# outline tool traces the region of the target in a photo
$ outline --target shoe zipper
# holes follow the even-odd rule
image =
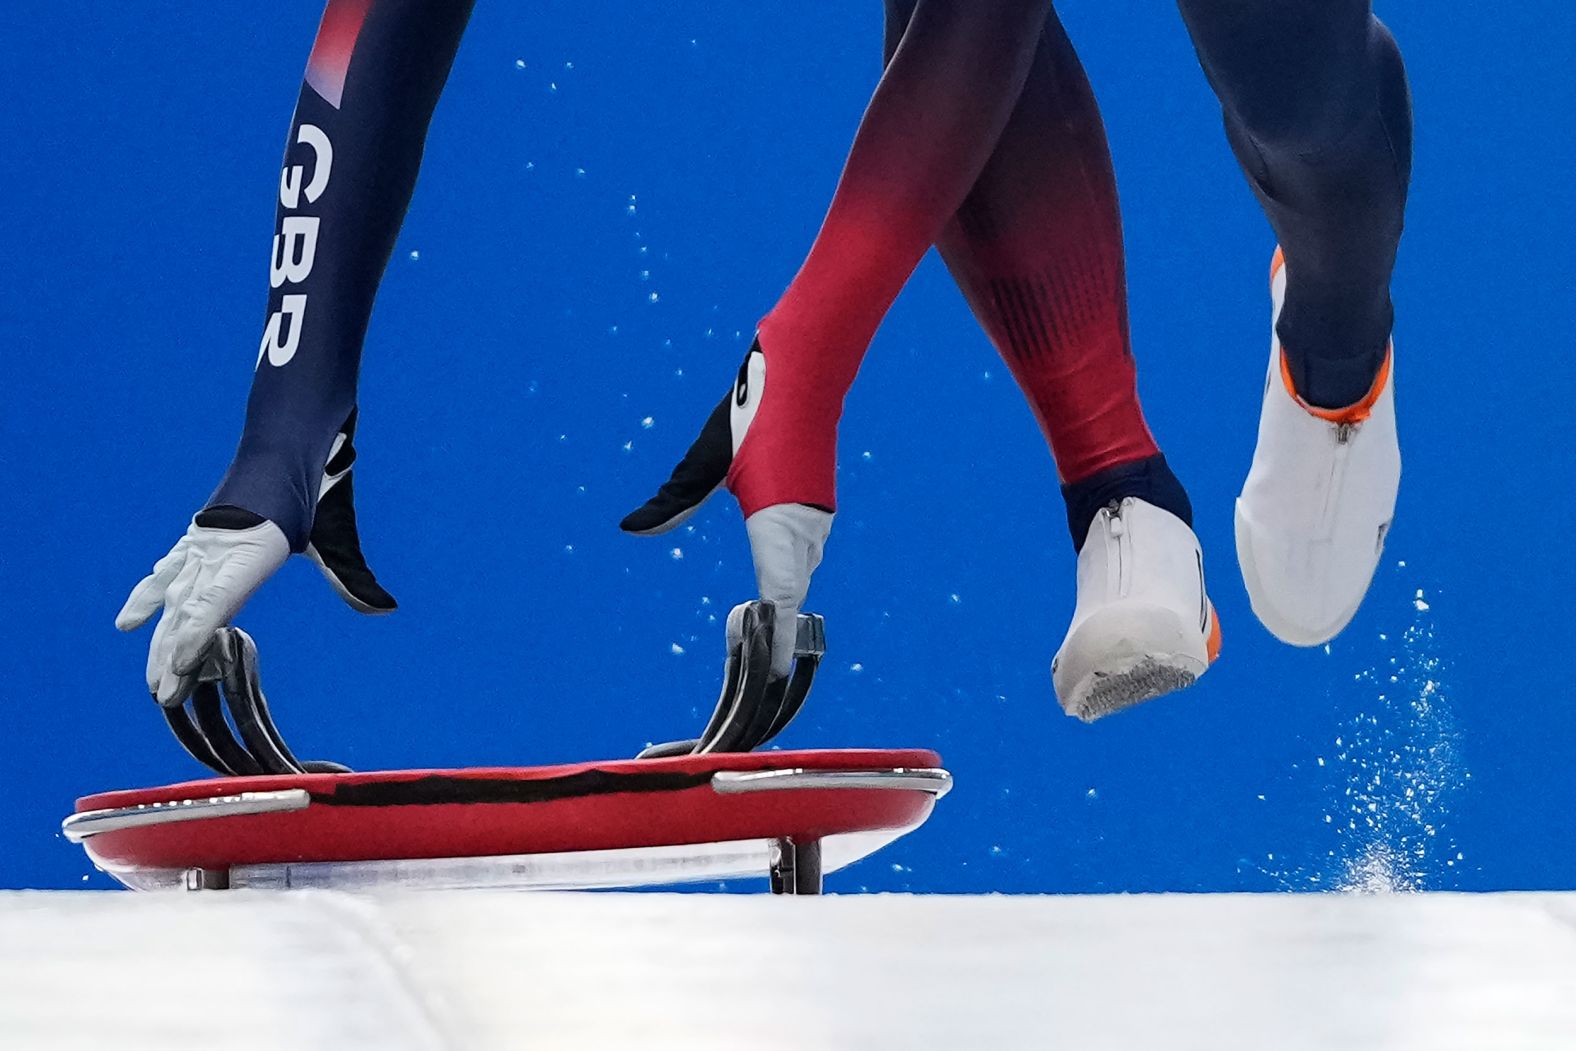
[[[1131,540],[1129,530],[1122,514],[1122,503],[1113,499],[1105,508],[1108,518],[1107,535],[1111,545],[1112,558],[1110,564],[1113,569],[1107,582],[1116,596],[1125,597],[1131,587],[1132,564]]]
[[[1335,447],[1329,481],[1319,523],[1319,536],[1327,535],[1333,520],[1342,489],[1353,440],[1361,428],[1362,423],[1343,422],[1335,425]]]

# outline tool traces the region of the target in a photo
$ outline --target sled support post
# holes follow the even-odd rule
[[[770,874],[771,892],[775,895],[818,895],[822,893],[822,852],[819,838],[801,841],[786,837],[777,839],[772,843]]]
[[[191,868],[184,871],[181,883],[186,891],[225,890],[230,889],[230,874],[228,869],[215,869]]]

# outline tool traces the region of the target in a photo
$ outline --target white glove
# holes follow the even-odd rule
[[[798,628],[798,616],[804,604],[812,574],[820,563],[834,516],[827,511],[800,504],[782,504],[766,507],[747,518],[745,522],[754,561],[760,598],[773,603],[775,611],[773,631],[772,678],[786,677],[792,669]]]
[[[151,642],[146,672],[148,687],[160,705],[181,705],[196,684],[196,677],[217,630],[228,623],[258,588],[283,565],[290,555],[289,543],[277,524],[253,515],[258,523],[242,528],[199,525],[195,518],[186,533],[133,590],[115,620],[120,631],[134,631],[163,609]],[[197,518],[250,514],[233,508],[207,512]]]

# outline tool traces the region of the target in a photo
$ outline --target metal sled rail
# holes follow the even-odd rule
[[[276,791],[248,792],[203,799],[180,799],[135,806],[91,811],[71,815],[62,822],[62,832],[68,841],[79,844],[97,834],[185,822],[230,817],[299,811],[310,806],[310,794],[303,788]]]
[[[786,790],[862,789],[924,791],[940,799],[952,789],[951,773],[940,769],[901,769],[874,771],[828,771],[796,769],[742,772],[719,771],[712,776],[711,786],[714,791],[725,794]]]

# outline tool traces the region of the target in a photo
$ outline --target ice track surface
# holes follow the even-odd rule
[[[976,897],[836,896],[805,898],[642,894],[434,892],[358,897],[326,892],[138,895],[84,892],[0,892],[0,1044],[9,1049],[305,1049],[725,1048],[1206,1049],[1391,1049],[1505,1051],[1576,1048],[1576,895]]]

